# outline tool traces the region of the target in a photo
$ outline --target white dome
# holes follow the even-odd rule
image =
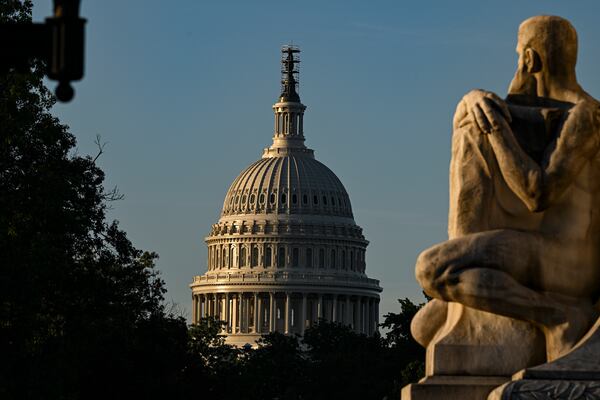
[[[263,156],[240,173],[230,186],[225,197],[220,218],[205,239],[208,249],[207,272],[195,277],[191,286],[193,294],[193,321],[206,316],[216,317],[227,322],[224,332],[230,344],[253,343],[261,334],[275,331],[301,334],[321,318],[346,324],[359,332],[371,334],[377,329],[379,294],[382,290],[377,280],[366,276],[366,249],[368,242],[354,220],[349,196],[338,177],[326,166],[314,158],[314,153],[304,145],[303,118],[306,107],[301,103],[295,88],[293,55],[298,49],[286,47],[282,94],[273,108],[275,115],[275,130],[272,146],[264,150]]]
[[[224,201],[222,216],[226,216],[254,214],[304,214],[338,216],[352,218],[352,211],[349,197],[344,187],[336,175],[326,166],[313,158],[310,153],[291,152],[282,156],[266,157],[255,162],[238,175],[230,187]]]

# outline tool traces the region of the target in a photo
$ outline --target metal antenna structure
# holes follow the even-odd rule
[[[299,47],[292,45],[284,45],[281,50],[282,54],[281,65],[282,63],[281,92],[280,101],[295,102],[300,102],[300,98],[297,91],[299,82],[299,70],[298,65],[300,61],[299,55],[300,51]]]

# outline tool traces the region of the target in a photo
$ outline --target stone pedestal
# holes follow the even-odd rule
[[[402,400],[456,399],[485,400],[493,389],[509,381],[515,372],[527,367],[545,362],[545,348],[543,335],[529,323],[524,322],[469,308],[457,303],[448,303],[448,307],[446,320],[427,346],[426,357],[426,377],[418,383],[409,385],[402,390]]]
[[[545,347],[543,335],[529,323],[469,308],[457,303],[448,303],[448,312],[445,324],[438,332],[427,347],[426,356],[426,376],[450,375],[461,376],[504,376],[508,378],[521,369],[545,362]]]
[[[406,386],[402,389],[401,396],[401,400],[430,400],[477,399],[485,400],[490,392],[495,388],[507,382],[509,378],[505,377],[489,376],[428,376],[417,383]]]
[[[600,399],[600,318],[593,327],[571,352],[553,362],[522,370],[514,375],[512,381],[508,382],[494,390],[487,400],[561,399],[569,400],[582,399]]]

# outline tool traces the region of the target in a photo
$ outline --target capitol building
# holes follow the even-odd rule
[[[207,272],[195,277],[191,285],[193,303],[192,323],[210,315],[226,322],[224,332],[227,343],[236,345],[253,344],[264,334],[275,331],[287,334],[301,334],[320,319],[337,322],[350,326],[354,331],[370,335],[377,330],[381,287],[378,280],[368,278],[366,274],[366,249],[368,242],[354,219],[349,196],[338,177],[326,166],[315,159],[314,151],[305,146],[303,118],[307,107],[301,103],[298,91],[298,47],[284,46],[282,50],[282,93],[273,108],[275,118],[273,144],[264,150],[261,158],[242,171],[230,186],[225,197],[220,219],[212,227],[206,241],[208,248]]]

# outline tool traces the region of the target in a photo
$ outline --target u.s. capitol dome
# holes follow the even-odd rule
[[[301,102],[297,90],[298,47],[286,46],[282,49],[282,93],[273,108],[275,115],[273,144],[264,150],[262,157],[240,173],[227,192],[219,221],[213,225],[206,242],[208,249],[207,273],[195,277],[191,285],[193,298],[192,323],[210,315],[226,322],[227,342],[236,345],[252,344],[263,334],[274,331],[290,334],[299,334],[322,318],[351,326],[355,331],[369,335],[376,332],[379,312],[379,294],[382,290],[378,280],[368,278],[366,274],[366,249],[368,242],[354,220],[349,196],[340,180],[328,167],[315,159],[313,151],[304,145],[303,122],[305,107]]]

